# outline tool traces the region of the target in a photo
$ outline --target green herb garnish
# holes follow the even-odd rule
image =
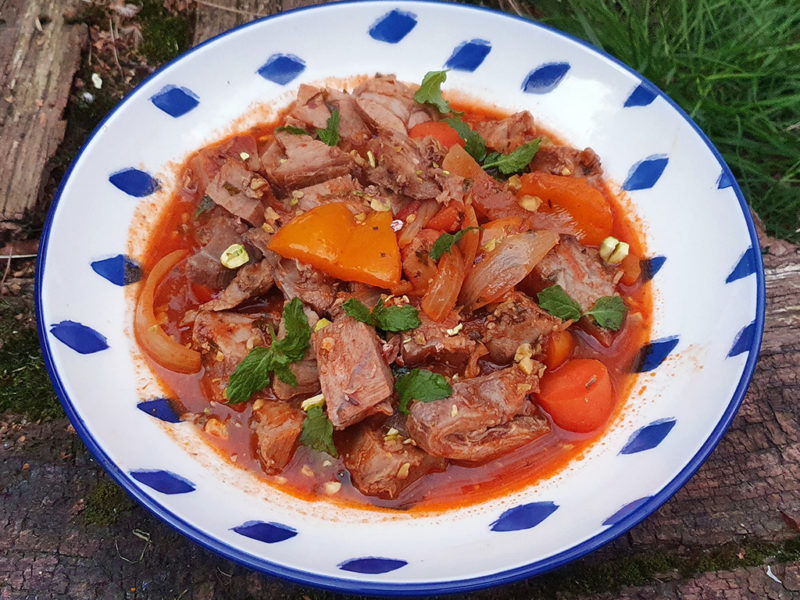
[[[301,360],[310,344],[311,330],[304,312],[302,303],[297,297],[284,306],[283,315],[287,335],[281,340],[277,340],[271,325],[269,330],[272,341],[271,347],[256,346],[239,364],[229,379],[225,392],[229,404],[236,404],[248,401],[252,394],[268,386],[271,380],[271,373],[275,374],[281,381],[294,386],[298,385],[296,377],[289,367],[290,363]]]
[[[293,126],[280,126],[275,129],[275,133],[282,132],[286,132],[295,135],[309,135],[308,132],[301,128]]]
[[[444,376],[424,369],[413,369],[408,373],[401,376],[395,381],[395,388],[399,397],[399,412],[403,414],[409,414],[409,403],[413,400],[424,402],[431,402],[449,397],[454,392]]]
[[[334,109],[327,121],[327,125],[325,129],[316,129],[317,137],[326,144],[330,146],[336,146],[340,141],[339,130],[340,114],[338,109]]]
[[[591,315],[600,326],[614,331],[619,330],[622,325],[627,309],[622,298],[617,295],[602,297],[597,300],[591,310],[588,311],[584,314]]]
[[[627,309],[621,296],[608,296],[599,298],[588,312],[582,313],[580,305],[575,301],[558,285],[553,285],[536,294],[540,307],[552,315],[564,320],[572,320],[577,321],[583,315],[591,315],[599,326],[615,331],[620,330]]]
[[[520,172],[527,167],[538,151],[540,138],[537,138],[518,147],[512,152],[508,154],[493,153],[487,156],[483,166],[484,169],[497,168],[502,174],[507,175]]]
[[[447,77],[447,70],[441,71],[432,71],[427,73],[424,77],[419,89],[414,93],[414,100],[421,104],[429,104],[435,107],[442,114],[447,114],[451,112],[450,104],[442,97],[441,86],[445,81]]]
[[[401,332],[419,327],[420,323],[417,309],[410,305],[398,306],[384,306],[383,299],[379,299],[375,307],[371,310],[363,303],[357,299],[351,297],[343,305],[346,314],[359,321],[387,332]]]
[[[207,212],[216,206],[216,204],[211,197],[207,194],[205,194],[198,204],[198,205],[194,213],[194,219],[197,220],[199,216]]]
[[[445,252],[449,252],[454,245],[468,232],[472,230],[478,230],[478,227],[472,226],[461,230],[454,234],[444,233],[440,235],[434,243],[429,255],[434,261],[438,261],[443,256]]]
[[[468,124],[461,119],[456,117],[443,118],[458,134],[460,138],[464,140],[465,144],[465,149],[479,164],[487,157],[487,150],[485,141],[479,133],[471,129]]]
[[[333,441],[333,425],[324,412],[321,406],[313,406],[308,410],[307,415],[303,423],[303,428],[299,440],[301,444],[307,447],[318,451],[325,452],[335,458],[339,455]]]

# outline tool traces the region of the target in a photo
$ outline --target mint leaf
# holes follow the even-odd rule
[[[597,300],[591,310],[584,313],[593,317],[599,326],[615,331],[619,330],[624,319],[627,309],[622,298],[617,295],[602,297]]]
[[[375,322],[372,317],[370,309],[364,304],[356,298],[350,298],[342,305],[344,310],[347,315],[359,321],[367,324],[371,326],[375,326]]]
[[[385,306],[381,298],[372,311],[360,301],[354,298],[350,298],[343,305],[346,314],[357,320],[384,331],[393,332],[404,331],[418,327],[420,323],[417,309],[410,305],[400,306]]]
[[[308,132],[301,128],[293,126],[280,126],[275,129],[275,133],[281,132],[285,132],[296,135],[308,135]]]
[[[380,299],[372,311],[372,316],[379,329],[390,332],[399,332],[417,328],[421,323],[419,319],[417,309],[410,305],[398,306],[384,306],[383,299]]]
[[[270,373],[273,356],[272,349],[259,346],[253,348],[250,352],[237,366],[230,378],[225,393],[228,399],[228,404],[237,404],[248,401],[252,394],[269,385],[270,381]]]
[[[441,71],[432,71],[427,73],[424,77],[419,89],[414,93],[414,100],[421,104],[429,104],[435,107],[443,114],[448,114],[451,110],[449,103],[442,97],[441,84],[445,82],[447,77],[447,70]]]
[[[286,334],[284,338],[274,343],[274,346],[287,357],[290,362],[298,361],[302,359],[310,344],[311,330],[306,316],[303,310],[303,305],[299,298],[295,297],[288,303],[284,306],[283,313]]]
[[[409,403],[413,400],[424,402],[430,402],[449,397],[454,392],[444,376],[422,369],[414,369],[398,378],[395,382],[395,388],[399,397],[399,411],[403,414],[409,414]]]
[[[309,409],[303,424],[303,428],[299,440],[302,445],[318,451],[325,452],[335,458],[339,455],[333,441],[333,425],[323,411],[322,406],[315,406]]]
[[[471,129],[468,124],[459,118],[455,117],[443,118],[458,134],[460,138],[464,140],[465,144],[465,149],[476,161],[480,163],[486,158],[487,150],[485,141],[479,133]]]
[[[536,294],[540,307],[552,315],[564,320],[573,320],[577,321],[581,316],[581,306],[571,298],[569,296],[560,285],[553,285]]]
[[[338,109],[334,109],[328,119],[326,129],[316,129],[317,137],[326,144],[330,146],[336,146],[339,142],[340,138],[339,133],[340,114]]]
[[[434,243],[432,248],[429,254],[433,260],[438,261],[443,256],[445,252],[449,252],[454,244],[455,245],[468,231],[480,229],[478,227],[473,226],[461,230],[454,234],[444,233],[440,235]]]
[[[497,168],[502,174],[507,175],[520,172],[527,167],[538,151],[540,138],[537,138],[518,147],[514,151],[507,155],[503,154],[488,156],[483,166],[484,169]]]
[[[197,220],[199,216],[210,210],[217,205],[209,195],[205,194],[198,204],[198,205],[194,213],[194,219]]]

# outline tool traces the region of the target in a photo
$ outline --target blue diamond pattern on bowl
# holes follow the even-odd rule
[[[736,356],[745,352],[749,351],[753,344],[755,334],[757,330],[755,320],[741,330],[737,335],[730,351],[728,357]]]
[[[629,515],[636,511],[640,506],[644,504],[652,498],[652,496],[647,496],[632,501],[626,504],[602,523],[604,525],[613,525],[621,521]]]
[[[452,54],[445,64],[446,67],[450,69],[473,72],[480,66],[491,50],[491,45],[489,41],[478,39],[464,42],[454,49]]]
[[[195,485],[190,481],[174,473],[164,470],[136,470],[129,473],[134,479],[147,486],[159,492],[170,495],[187,493],[195,491]]]
[[[503,532],[531,529],[539,524],[552,514],[558,509],[558,505],[551,501],[542,501],[540,502],[534,502],[514,507],[503,512],[498,519],[491,524],[490,528],[492,531]]]
[[[395,44],[401,41],[417,25],[417,15],[411,12],[402,11],[395,9],[379,18],[369,29],[369,34],[374,40]]]
[[[142,270],[140,265],[128,256],[121,254],[112,257],[91,262],[91,267],[95,272],[114,284],[120,286],[128,285],[139,281],[142,277]]]
[[[286,85],[292,81],[304,71],[306,67],[305,61],[297,56],[290,54],[272,54],[265,64],[257,70],[258,74],[264,78],[280,85]]]
[[[407,561],[401,560],[376,557],[366,557],[364,558],[350,559],[338,565],[341,570],[365,574],[382,574],[396,570],[408,564]]]
[[[522,84],[522,88],[526,93],[543,94],[548,93],[555,89],[570,69],[569,63],[563,62],[543,64],[530,72]]]
[[[638,107],[650,105],[657,95],[656,91],[650,88],[646,83],[642,82],[634,89],[626,100],[623,106],[626,107]]]
[[[663,173],[668,163],[668,157],[665,155],[653,155],[638,162],[632,166],[622,187],[625,191],[632,191],[648,189],[654,187]]]
[[[135,168],[128,168],[115,172],[109,176],[109,181],[116,187],[127,194],[134,197],[140,198],[148,196],[158,190],[160,186],[157,180],[147,173]]]
[[[170,84],[165,86],[157,93],[150,98],[151,102],[157,107],[164,112],[175,118],[182,116],[192,110],[199,105],[199,99],[197,95],[189,89],[184,87],[179,87]]]
[[[754,249],[752,246],[747,249],[724,282],[729,283],[746,277],[755,274],[756,269]]]
[[[640,264],[642,273],[642,281],[645,282],[651,280],[660,270],[666,261],[666,257],[662,256],[654,256],[647,259],[643,259]]]
[[[655,370],[666,358],[669,354],[677,345],[679,341],[679,336],[672,336],[652,341],[643,347],[639,352],[637,357],[634,361],[634,372],[647,372]]]
[[[50,333],[60,341],[80,354],[90,354],[104,350],[108,348],[107,338],[92,328],[77,322],[69,320],[65,320],[51,326]]]
[[[652,449],[656,447],[661,443],[676,424],[676,419],[672,418],[664,418],[655,421],[635,431],[630,437],[619,453],[625,455],[632,454]]]
[[[235,532],[246,537],[269,544],[280,542],[291,538],[297,536],[297,530],[289,526],[274,522],[252,521],[248,521],[231,529]]]
[[[731,187],[733,183],[732,177],[730,173],[727,169],[723,168],[723,170],[719,177],[717,181],[717,188],[720,189]]]
[[[165,422],[172,423],[180,422],[180,417],[173,407],[172,401],[167,398],[160,398],[156,399],[144,401],[137,404],[137,408],[147,414]]]

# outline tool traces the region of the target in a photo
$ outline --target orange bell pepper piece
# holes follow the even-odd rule
[[[338,279],[359,282],[384,288],[391,288],[399,284],[401,273],[400,253],[395,233],[391,228],[392,212],[374,212],[367,215],[363,222],[358,222],[345,203],[330,203],[319,206],[296,217],[279,229],[268,245],[270,249],[285,258],[294,258]]]

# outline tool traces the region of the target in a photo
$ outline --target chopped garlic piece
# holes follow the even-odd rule
[[[376,164],[375,157],[371,150],[367,150],[367,158],[369,162],[370,167],[375,168]]]
[[[454,327],[446,330],[446,334],[449,336],[454,336],[458,334],[463,328],[463,323],[460,322]]]
[[[309,477],[314,477],[314,472],[311,467],[307,464],[304,464],[302,468],[301,467],[301,472],[304,476]]]
[[[246,250],[242,244],[232,244],[223,252],[220,258],[221,264],[227,268],[234,269],[246,264],[249,260],[249,256]]]
[[[396,428],[392,427],[387,432],[384,436],[384,442],[388,442],[401,439],[401,436],[399,432]]]
[[[530,358],[533,354],[532,348],[530,343],[521,343],[518,347],[515,353],[514,358],[514,362],[519,362],[525,358]]]
[[[370,202],[370,206],[374,211],[379,212],[385,212],[390,210],[391,208],[388,202],[382,200],[378,198],[373,198]]]
[[[610,264],[615,265],[620,263],[628,256],[630,247],[628,243],[620,242],[614,251],[610,256],[607,261]]]
[[[250,158],[250,154],[246,152],[242,151],[244,152],[240,152],[239,157],[244,161],[248,160]]]
[[[619,243],[619,240],[612,236],[607,236],[602,242],[600,246],[599,253],[603,260],[607,261],[610,256],[616,248]]]
[[[525,195],[520,198],[518,202],[519,206],[526,210],[530,212],[536,212],[541,204],[543,200],[537,196]]]
[[[451,407],[451,411],[450,416],[452,417],[456,417],[458,414],[458,410],[457,405],[453,404]]]
[[[325,404],[325,400],[324,395],[320,393],[306,399],[302,401],[301,406],[302,410],[307,411],[316,406],[322,406]]]
[[[522,184],[520,176],[514,173],[507,181],[507,185],[508,189],[514,192],[518,191],[522,188]]]
[[[354,220],[358,223],[364,223],[366,219],[366,213],[362,212],[360,213],[359,213],[354,216]]]
[[[410,463],[406,462],[399,468],[396,477],[399,479],[403,480],[407,478],[409,474],[410,468]]]
[[[533,362],[531,357],[524,357],[517,363],[518,367],[526,374],[528,375],[532,374],[533,370]]]
[[[326,318],[323,317],[317,321],[313,327],[313,331],[316,332],[326,327],[332,323],[331,321]]]
[[[342,486],[341,482],[335,481],[328,481],[323,486],[325,494],[329,495],[333,495],[339,492]]]

